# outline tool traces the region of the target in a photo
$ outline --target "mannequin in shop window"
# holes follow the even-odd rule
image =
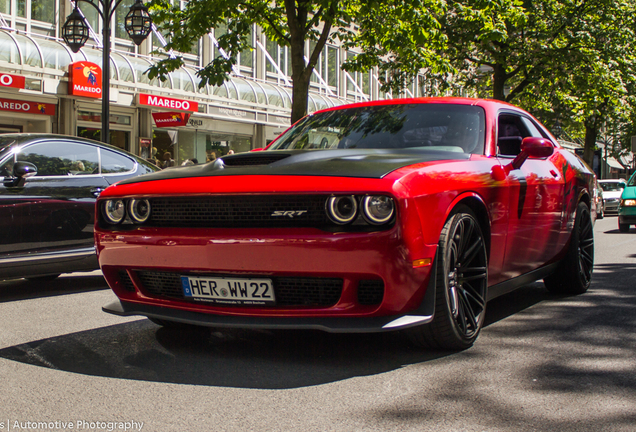
[[[175,166],[175,162],[170,152],[165,152],[163,155],[163,161],[162,168],[166,168]]]

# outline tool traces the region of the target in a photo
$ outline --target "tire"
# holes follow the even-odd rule
[[[589,208],[585,203],[581,202],[577,208],[574,227],[566,255],[559,265],[556,271],[551,275],[544,279],[545,286],[550,292],[558,294],[581,294],[587,291],[591,283],[594,260],[594,248],[593,227]]]
[[[459,206],[446,221],[441,233],[436,258],[436,297],[434,318],[430,324],[406,330],[409,337],[417,345],[446,350],[458,350],[470,348],[477,338],[484,323],[487,293],[487,254],[485,242],[480,226],[474,214],[468,207]]]
[[[619,230],[621,233],[625,233],[629,232],[630,228],[630,224],[623,224],[619,223]]]

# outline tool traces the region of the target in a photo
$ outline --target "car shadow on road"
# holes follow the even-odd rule
[[[4,280],[0,281],[0,303],[21,300],[46,297],[108,289],[109,288],[100,271],[87,273],[75,273],[63,276],[53,280],[39,279],[28,280],[26,279]]]
[[[275,331],[253,330],[174,329],[162,328],[144,319],[137,321],[44,339],[1,349],[0,358],[74,373],[115,378],[171,383],[242,388],[277,389],[297,388],[333,382],[358,376],[367,376],[399,369],[407,365],[438,361],[456,353],[422,349],[413,346],[402,333],[360,334],[333,334],[316,331],[279,330]],[[497,326],[493,332],[489,327],[513,315],[527,315],[525,310],[539,303],[568,303],[571,298],[549,294],[542,283],[536,282],[489,303],[484,332],[495,337],[508,338],[505,327]],[[595,279],[593,287],[601,285],[609,273],[634,272],[624,266],[606,266]],[[541,311],[559,309],[566,316],[574,315],[576,320],[590,320],[580,311],[573,311],[567,307],[546,307]],[[585,295],[586,301],[599,304],[594,316],[601,310],[612,313],[602,302],[603,295]],[[525,320],[527,328],[517,330],[526,334],[535,330],[543,332],[542,321]],[[548,320],[551,327],[560,322],[557,316]],[[589,307],[582,311],[589,314]],[[575,303],[579,297],[572,297]]]

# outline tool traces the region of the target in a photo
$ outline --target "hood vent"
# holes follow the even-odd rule
[[[244,166],[267,165],[284,159],[290,156],[290,154],[279,154],[247,153],[249,154],[244,154],[228,156],[221,158],[226,167],[239,166]]]

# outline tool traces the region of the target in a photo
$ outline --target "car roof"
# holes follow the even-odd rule
[[[101,142],[92,139],[81,137],[60,134],[42,133],[8,133],[6,134],[0,134],[0,147],[17,146],[48,140],[61,140],[93,145],[103,147],[111,150],[120,152],[129,155],[136,156],[119,147]],[[13,142],[9,142],[13,139]]]
[[[480,106],[486,108],[495,109],[502,108],[511,109],[523,112],[525,111],[509,103],[497,100],[491,99],[452,97],[421,97],[417,98],[411,98],[389,99],[355,103],[336,106],[317,111],[316,113],[331,111],[342,109],[377,106],[390,105],[417,104],[454,104]]]

